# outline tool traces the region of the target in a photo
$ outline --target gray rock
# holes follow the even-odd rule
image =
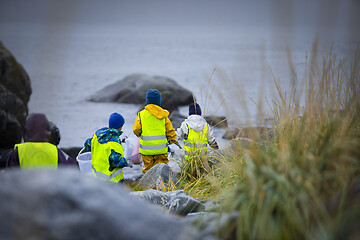
[[[169,201],[164,205],[164,207],[170,209],[171,212],[174,212],[180,215],[184,215],[185,216],[189,213],[201,211],[205,209],[205,206],[199,201],[192,197],[182,190],[178,190],[174,191],[166,192],[167,196],[169,197]]]
[[[14,144],[19,143],[21,139],[21,133],[28,113],[28,109],[27,105],[32,91],[29,77],[22,66],[16,60],[12,54],[5,48],[0,41],[0,137],[0,148],[13,148]]]
[[[201,211],[205,209],[204,205],[199,201],[189,195],[185,192],[181,190],[171,191],[167,192],[163,192],[153,189],[149,189],[145,191],[140,191],[129,193],[132,195],[136,196],[141,199],[153,204],[159,205],[163,207],[173,213],[180,215],[185,216],[190,213],[195,212]]]
[[[217,236],[221,239],[237,239],[236,237],[237,221],[238,213],[239,212],[235,211],[231,213],[207,212],[202,212],[190,214],[182,220],[188,224],[188,225],[192,225],[196,227],[199,233],[201,239],[219,239],[215,237]]]
[[[0,208],[0,235],[2,239],[97,239],[167,239],[196,239],[196,232],[179,219],[172,215],[166,214],[128,194],[125,188],[120,184],[111,184],[80,173],[76,170],[63,168],[56,171],[52,170],[8,170],[0,173],[0,199],[1,203]]]
[[[206,121],[207,121],[210,126],[215,126],[221,128],[227,128],[228,126],[227,122],[227,118],[226,117],[222,117],[216,116],[210,115],[212,116],[206,116],[204,117]]]
[[[115,102],[122,103],[145,104],[146,100],[146,93],[148,89],[154,88],[160,91],[162,96],[162,107],[170,111],[176,110],[178,106],[189,105],[193,100],[193,94],[178,84],[172,79],[161,76],[151,76],[143,74],[132,74],[100,90],[90,97],[88,100],[96,102]]]
[[[82,148],[83,147],[68,147],[66,148],[61,148],[62,152],[63,151],[73,159],[76,163],[77,164],[78,164],[76,160],[77,157],[79,153]]]
[[[178,180],[175,174],[168,165],[168,164],[161,163],[154,166],[143,175],[138,184],[141,187],[143,187],[147,189],[152,188],[152,189],[165,190],[169,187],[169,184],[174,185],[178,185]]]
[[[269,136],[269,138],[273,138],[273,131],[271,128],[263,127],[246,127],[241,129],[237,128],[227,129],[224,135],[223,136],[224,139],[245,138],[253,139],[254,136],[258,136],[261,138],[259,139],[266,140]]]
[[[152,189],[147,189],[149,190],[141,191],[130,192],[130,195],[136,196],[138,198],[152,204],[163,206],[169,201],[169,197],[165,194],[167,193],[161,191]]]
[[[137,184],[143,175],[142,172],[142,166],[140,165],[133,165],[133,167],[132,168],[128,167],[123,168],[124,176],[123,182],[127,184],[133,185]],[[132,160],[127,159],[128,162]]]
[[[175,130],[180,127],[182,122],[188,117],[181,114],[177,111],[172,111],[170,115],[169,114],[169,118]]]

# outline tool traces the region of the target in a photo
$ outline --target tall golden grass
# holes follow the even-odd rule
[[[232,140],[228,149],[215,156],[218,163],[208,171],[204,166],[204,162],[213,157],[205,155],[193,158],[191,163],[183,163],[182,184],[193,195],[222,199],[217,210],[223,215],[233,216],[235,212],[237,217],[230,219],[217,230],[220,239],[333,239],[341,233],[346,225],[346,213],[352,209],[359,211],[359,203],[348,206],[346,197],[349,187],[360,174],[360,78],[359,51],[356,50],[350,67],[346,67],[343,61],[339,61],[332,53],[322,58],[322,62],[319,66],[315,60],[317,58],[315,42],[310,61],[305,63],[304,79],[298,80],[304,85],[294,84],[290,92],[282,91],[279,81],[273,80],[277,90],[277,96],[267,102],[273,122],[272,130],[263,134],[254,128],[250,135],[251,141]],[[341,200],[331,211],[328,204],[331,198],[337,194]],[[257,116],[265,116],[262,112]],[[293,78],[298,78],[295,72]],[[262,118],[257,122],[263,122]]]

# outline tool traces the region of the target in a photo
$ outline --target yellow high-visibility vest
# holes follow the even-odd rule
[[[109,157],[112,149],[116,152],[124,156],[124,150],[121,144],[117,142],[111,141],[101,144],[98,140],[96,134],[94,134],[91,144],[92,166],[92,172],[95,177],[111,182],[119,182],[125,177],[121,168],[116,168],[110,172],[109,169],[110,165],[109,161]]]
[[[207,138],[208,128],[208,124],[202,131],[198,132],[197,132],[190,127],[188,126],[189,131],[187,139],[184,139],[184,143],[185,159],[188,159],[191,154],[194,154],[194,152],[199,150],[204,152],[207,148],[207,144],[208,140]]]
[[[20,166],[22,169],[35,168],[58,168],[58,151],[56,146],[50,143],[46,142],[24,142],[26,143],[16,144],[14,148],[18,148],[18,154]]]
[[[142,131],[140,138],[140,143],[139,152],[143,155],[158,155],[167,153],[168,149],[167,144],[166,130],[165,123],[165,118],[159,119],[152,115],[148,110],[144,109],[139,114],[141,123]]]

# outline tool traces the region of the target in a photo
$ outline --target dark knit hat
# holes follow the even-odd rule
[[[149,89],[146,94],[146,105],[149,104],[154,104],[160,106],[161,106],[161,93],[156,89]]]
[[[124,125],[125,121],[123,116],[120,114],[115,112],[111,114],[109,120],[109,128],[119,129],[120,128]]]
[[[191,115],[196,114],[201,116],[201,109],[199,105],[200,104],[194,103],[196,104],[192,103],[189,105],[189,115]]]

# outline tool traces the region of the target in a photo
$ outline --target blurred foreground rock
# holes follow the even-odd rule
[[[231,213],[205,212],[193,213],[189,214],[187,218],[184,218],[184,222],[188,224],[197,226],[200,235],[200,239],[218,239],[214,236],[218,236],[221,234],[222,239],[237,239],[236,232],[237,226],[236,221],[238,217],[238,213],[239,212],[235,211]]]
[[[163,207],[173,213],[180,215],[185,216],[190,213],[204,210],[205,208],[203,204],[183,191],[179,190],[166,192],[162,192],[157,190],[151,189],[147,189],[149,190],[143,191],[131,192],[130,194],[148,202],[154,204],[159,205]]]
[[[18,63],[10,51],[6,49],[0,40],[0,137],[0,148],[13,148],[15,144],[21,142],[22,133],[22,129],[25,123],[26,118],[28,114],[28,103],[32,92],[30,80],[22,65]]]
[[[128,194],[127,190],[120,184],[110,184],[82,174],[72,169],[57,170],[31,170],[25,171],[13,170],[0,173],[0,202],[0,215],[1,219],[0,230],[1,239],[83,239],[89,240],[94,239],[98,240],[119,239],[197,239],[197,233],[184,222],[172,215],[166,214]]]
[[[180,106],[188,105],[193,102],[193,93],[182,87],[172,79],[162,76],[151,76],[143,74],[132,74],[100,90],[89,98],[90,101],[99,102],[111,102],[126,103],[141,104],[145,105],[146,99],[146,93],[148,89],[155,88],[161,92],[162,102],[162,107],[170,111],[176,110]]]
[[[173,172],[168,164],[161,163],[154,166],[148,171],[146,172],[140,180],[138,184],[140,186],[146,189],[152,188],[153,189],[157,189],[164,190],[168,189],[169,185],[173,185],[173,186],[177,185],[179,181],[178,180],[175,173]]]

